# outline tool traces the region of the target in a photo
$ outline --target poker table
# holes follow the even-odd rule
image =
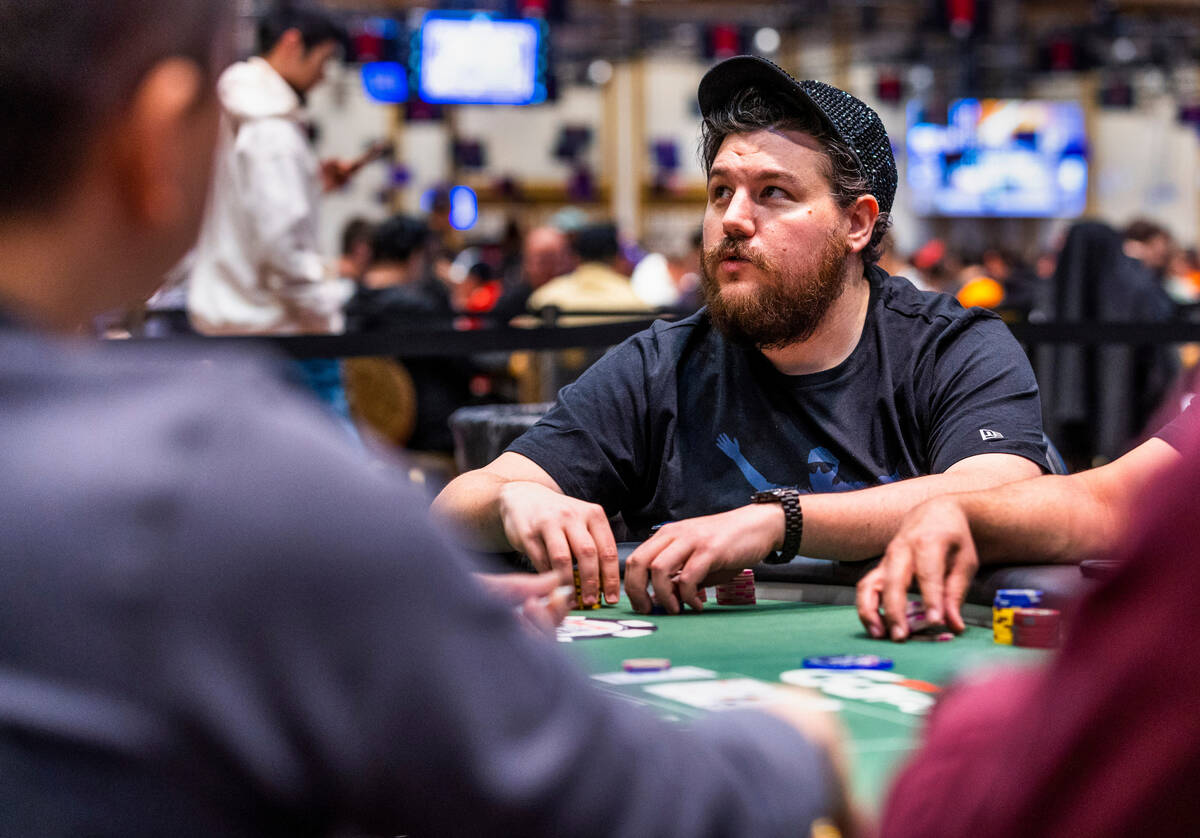
[[[784,680],[819,689],[828,708],[837,710],[848,732],[853,787],[858,799],[874,809],[881,805],[889,780],[915,745],[924,716],[942,687],[971,670],[1009,664],[1029,664],[1042,659],[1046,652],[994,644],[989,626],[973,625],[953,641],[893,643],[870,638],[862,628],[853,605],[853,587],[831,597],[831,586],[758,582],[756,606],[716,606],[712,588],[704,611],[660,616],[634,614],[624,596],[617,605],[575,612],[567,620],[576,626],[583,617],[611,621],[645,621],[655,628],[630,631],[631,636],[580,636],[559,645],[589,672],[598,686],[625,699],[648,706],[667,719],[682,721],[724,706],[743,706],[758,702],[760,689],[773,690]],[[891,670],[839,672],[804,668],[804,657],[853,654],[884,656],[895,663]],[[673,666],[665,673],[623,674],[622,661],[633,658],[669,658]],[[976,609],[971,616],[982,623],[982,609]]]

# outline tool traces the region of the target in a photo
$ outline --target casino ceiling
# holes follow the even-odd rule
[[[434,2],[414,0],[322,0],[326,6],[365,16],[386,15],[405,22],[431,8],[456,11],[481,10],[503,15],[543,16],[550,21],[555,66],[561,76],[582,73],[588,62],[598,58],[618,60],[652,51],[698,54],[712,58],[714,38],[735,51],[752,52],[755,32],[766,27],[780,33],[785,51],[811,40],[823,41],[872,63],[954,68],[969,58],[979,91],[1003,94],[1023,83],[1022,73],[1045,69],[1051,52],[1060,60],[1068,52],[1076,70],[1151,64],[1164,68],[1200,58],[1200,3],[1195,0],[797,0],[793,2],[730,2],[723,0],[493,0]]]

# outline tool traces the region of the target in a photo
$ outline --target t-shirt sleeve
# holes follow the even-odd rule
[[[617,346],[585,372],[576,382],[561,389],[554,407],[542,419],[506,449],[532,459],[554,479],[565,494],[601,505],[612,514],[623,499],[633,492],[645,470],[647,451],[647,390],[650,385],[654,338],[643,333]]]
[[[973,311],[947,329],[933,347],[932,375],[922,376],[930,389],[923,399],[929,406],[928,459],[932,473],[942,473],[959,461],[978,454],[1005,453],[1026,457],[1046,471],[1048,463],[1044,439],[1038,386],[1027,357],[1002,321],[988,313]]]
[[[1200,403],[1200,398],[1193,397],[1184,410],[1177,416],[1152,435],[1162,440],[1178,451],[1182,450],[1190,432],[1200,417],[1200,407],[1196,406]]]

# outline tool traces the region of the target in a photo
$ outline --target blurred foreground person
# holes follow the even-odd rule
[[[72,331],[95,314],[145,297],[191,244],[200,225],[220,111],[214,89],[227,12],[214,0],[118,0],[79,4],[65,15],[60,0],[0,3],[0,112],[12,115],[0,137],[0,432],[4,480],[0,511],[0,835],[27,836],[440,835],[796,835],[841,798],[833,729],[795,702],[773,714],[727,713],[685,730],[602,696],[548,644],[516,621],[511,605],[522,601],[544,624],[562,613],[540,603],[557,582],[547,574],[485,589],[471,580],[468,564],[425,523],[426,502],[390,470],[370,466],[330,420],[280,384],[265,366],[183,349],[84,348],[52,335]]]

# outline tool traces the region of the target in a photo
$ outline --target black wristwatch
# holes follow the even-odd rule
[[[800,493],[796,488],[776,488],[754,493],[751,497],[751,503],[778,503],[782,506],[785,518],[785,534],[781,550],[764,558],[766,564],[781,564],[789,562],[798,554],[803,528],[803,516],[799,501]]]

